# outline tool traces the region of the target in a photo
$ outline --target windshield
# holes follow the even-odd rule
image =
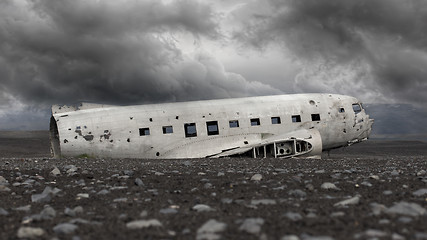
[[[352,105],[353,109],[356,114],[362,111],[361,105],[359,103],[355,103],[353,104]]]

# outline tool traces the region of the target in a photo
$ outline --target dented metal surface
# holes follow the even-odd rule
[[[360,102],[355,98],[349,96],[330,94],[295,94],[285,95],[173,103],[130,106],[118,106],[91,104],[82,104],[78,106],[52,106],[52,114],[50,126],[51,146],[54,157],[87,155],[98,157],[125,158],[195,158],[212,157],[216,158],[240,155],[255,157],[319,157],[322,151],[350,145],[368,139],[373,122],[365,112]]]

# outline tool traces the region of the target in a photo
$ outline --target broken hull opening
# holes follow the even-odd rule
[[[50,120],[50,129],[49,134],[50,138],[51,150],[51,154],[52,154],[54,158],[60,158],[61,154],[60,146],[59,135],[57,124],[55,118],[52,116]]]
[[[301,156],[301,155],[310,156],[313,148],[311,143],[303,140],[291,139],[292,140],[278,141],[273,143],[265,144],[251,148],[251,149],[244,153],[232,155],[229,157],[242,157],[265,158],[287,158]]]

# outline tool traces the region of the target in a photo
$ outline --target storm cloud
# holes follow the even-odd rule
[[[396,119],[389,116],[396,114],[394,105],[401,104],[398,113],[404,114],[408,105],[418,110],[409,112],[414,120],[406,124],[425,122],[427,91],[427,0],[357,0],[251,0],[113,0],[1,0],[0,6],[0,130],[48,129],[49,107],[53,104],[74,104],[82,101],[124,105],[292,93],[324,92],[351,95],[370,105],[379,118]],[[383,124],[378,135],[397,127],[396,122],[376,120],[376,124]],[[427,131],[423,128],[418,130],[423,137]]]
[[[0,6],[0,37],[2,41],[0,51],[0,90],[25,103],[47,105],[54,103],[67,103],[79,101],[86,101],[122,104],[171,101],[269,94],[279,91],[259,82],[248,82],[239,74],[227,72],[221,64],[207,52],[201,51],[191,55],[185,54],[176,46],[177,41],[173,34],[187,33],[197,39],[202,37],[215,40],[222,38],[218,23],[218,16],[209,5],[190,0],[174,1],[94,1],[78,0],[74,1],[42,0],[1,1]]]
[[[423,0],[411,0],[407,1],[391,0],[378,0],[374,1],[366,0],[355,1],[345,0],[324,0],[320,1],[312,0],[303,1],[291,0],[269,0],[269,6],[262,11],[254,12],[255,6],[260,2],[254,2],[241,11],[251,12],[252,19],[246,23],[242,29],[234,33],[235,38],[251,46],[262,49],[269,45],[276,44],[282,47],[285,54],[291,54],[297,61],[301,62],[302,70],[295,80],[295,91],[323,91],[338,90],[374,101],[385,101],[421,104],[427,100],[427,24],[427,2]]]

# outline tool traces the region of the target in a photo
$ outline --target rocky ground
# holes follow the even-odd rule
[[[321,160],[298,159],[222,159],[167,160],[101,159],[72,158],[57,160],[49,158],[47,132],[19,133],[4,133],[0,134],[0,239],[36,238],[41,239],[280,239],[316,239],[320,240],[337,239],[427,239],[427,144],[420,142],[369,141],[348,148],[335,150]]]

